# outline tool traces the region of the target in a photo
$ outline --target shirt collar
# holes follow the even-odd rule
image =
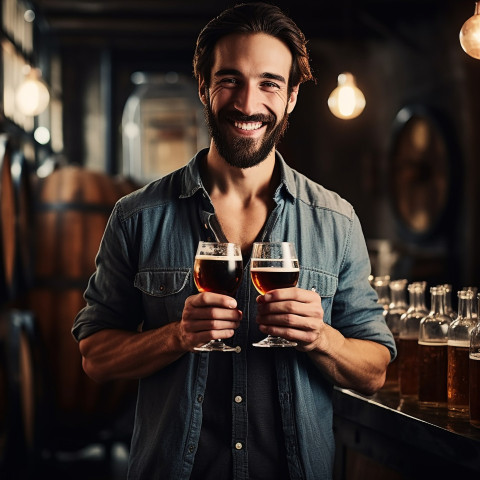
[[[201,179],[200,170],[200,165],[202,160],[207,153],[209,149],[206,148],[199,151],[186,166],[183,175],[182,190],[179,198],[185,198],[193,196],[199,189],[206,192]],[[275,154],[277,164],[280,170],[280,183],[275,193],[274,198],[277,199],[285,192],[292,198],[296,198],[297,194],[297,189],[292,168],[288,166],[280,153],[276,150]]]

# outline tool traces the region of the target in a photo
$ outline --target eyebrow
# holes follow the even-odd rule
[[[217,77],[228,75],[242,76],[241,72],[235,69],[221,69],[216,72],[215,72],[214,76]],[[286,84],[287,83],[285,79],[282,75],[271,73],[266,72],[260,75],[261,79],[262,78],[274,80],[285,83]]]

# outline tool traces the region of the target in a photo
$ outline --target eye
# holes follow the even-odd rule
[[[219,80],[219,83],[225,86],[234,86],[239,84],[239,80],[235,78],[230,77],[226,77]]]
[[[263,88],[269,91],[273,91],[278,90],[280,89],[280,85],[272,81],[266,81],[261,84]]]

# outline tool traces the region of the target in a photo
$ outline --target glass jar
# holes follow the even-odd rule
[[[419,387],[418,400],[420,406],[437,407],[446,406],[447,400],[447,355],[448,329],[452,318],[445,313],[445,299],[446,291],[443,286],[439,286],[430,288],[431,300],[431,312],[421,320],[419,328],[419,337],[418,341],[419,349]]]
[[[389,282],[390,296],[391,300],[385,315],[385,320],[394,338],[397,349],[398,350],[399,341],[400,321],[402,315],[406,313],[408,306],[406,296],[406,288],[408,283],[406,279],[400,279],[398,280],[393,280]],[[387,369],[384,388],[398,389],[398,379],[399,375],[398,368],[399,364],[397,358],[390,363]]]
[[[450,325],[448,331],[448,345],[447,349],[448,353],[447,388],[447,406],[450,415],[468,415],[469,391],[469,358],[470,334],[477,321],[472,316],[473,291],[462,290],[458,292],[458,316]]]
[[[469,408],[470,424],[480,429],[480,321],[476,325],[472,330],[470,334],[469,361]],[[480,311],[480,296],[479,294],[477,305],[477,311]]]
[[[426,286],[425,282],[415,282],[408,285],[409,299],[409,307],[406,313],[401,316],[399,331],[399,340],[397,356],[399,375],[399,390],[401,398],[417,398],[419,381],[418,374],[418,342],[420,321],[429,313],[425,305],[425,292]]]
[[[198,96],[198,88],[193,78],[176,72],[156,73],[134,72],[130,78],[135,86],[125,105],[122,116],[122,174],[141,185],[162,177],[186,164],[200,149],[209,146],[209,134],[204,118],[204,108]]]

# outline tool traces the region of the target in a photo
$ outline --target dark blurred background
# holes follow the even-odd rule
[[[373,250],[392,251],[393,275],[462,285],[478,283],[479,271],[476,244],[476,171],[479,96],[478,91],[479,61],[468,56],[459,45],[459,32],[462,25],[474,12],[474,2],[446,0],[360,0],[340,2],[312,1],[277,1],[293,18],[306,34],[317,83],[304,85],[281,150],[292,165],[327,187],[337,191],[355,206]],[[61,123],[62,140],[51,138],[57,151],[68,162],[113,173],[129,173],[122,170],[122,115],[126,101],[135,88],[131,78],[133,73],[162,74],[173,72],[192,79],[192,56],[197,35],[206,22],[234,2],[181,0],[173,1],[69,1],[41,0],[34,3],[38,18],[38,38],[33,55],[47,78],[55,76],[55,87],[62,106],[62,117],[54,124]],[[436,137],[425,149],[430,148],[410,171],[398,158],[407,138],[397,144],[399,111],[406,108],[418,112]],[[357,119],[341,120],[333,116],[327,106],[328,95],[336,87],[337,75],[345,71],[352,72],[366,98],[366,109]],[[402,209],[404,198],[417,188],[426,187],[422,206]],[[383,274],[389,263],[388,259],[376,263],[374,274]],[[435,179],[446,182],[440,194],[433,186]],[[51,153],[38,152],[37,163]],[[405,174],[411,181],[402,185]],[[379,245],[374,240],[389,241]]]

